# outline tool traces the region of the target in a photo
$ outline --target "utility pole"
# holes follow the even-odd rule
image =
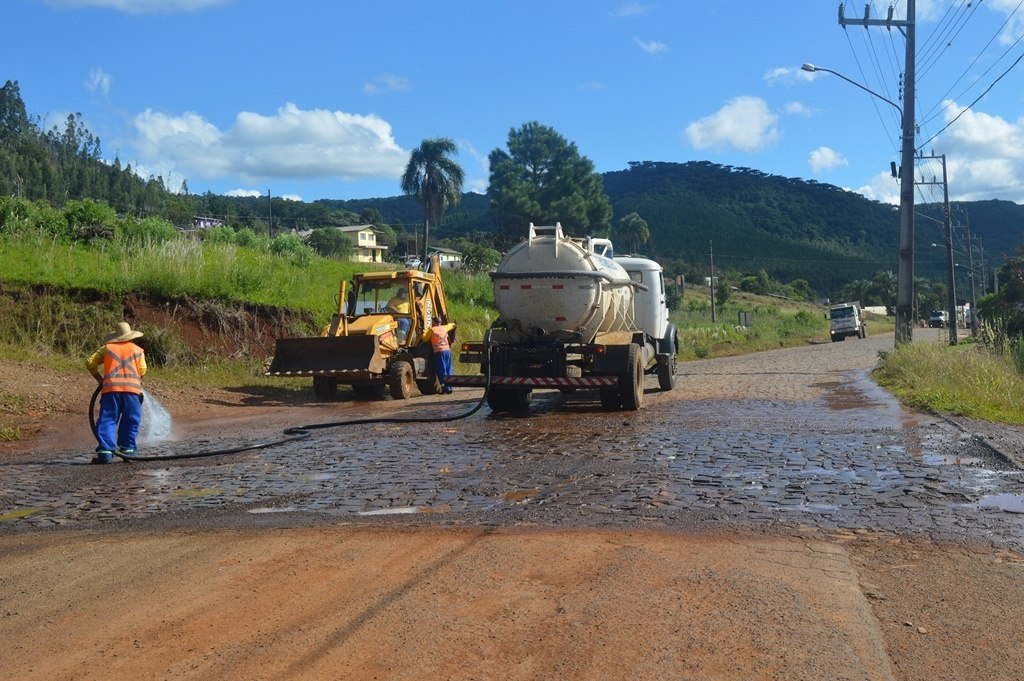
[[[972,236],[970,231],[969,214],[965,209],[966,222],[965,227],[967,239],[969,277],[971,290],[970,313],[970,317],[969,321],[972,337],[977,337],[977,326],[976,322],[977,310],[975,279]]]
[[[947,266],[947,310],[950,345],[957,345],[957,324],[955,282],[955,263],[953,245],[953,233],[951,211],[949,203],[948,187],[946,167],[946,158],[944,154],[939,156],[934,155],[928,156],[921,156],[922,159],[931,160],[940,160],[942,167],[942,184],[944,195],[944,208],[946,236]],[[923,179],[916,184],[927,185],[934,185],[941,184],[933,178],[930,182]]]
[[[900,222],[898,262],[895,341],[897,345],[912,342],[913,314],[914,243],[914,229],[915,79],[915,32],[916,0],[907,0],[907,10],[906,19],[902,21],[893,19],[893,6],[889,7],[887,19],[869,19],[871,3],[866,5],[863,20],[847,19],[844,14],[845,4],[839,5],[839,24],[845,29],[847,25],[884,27],[889,31],[894,26],[904,34],[906,44],[902,103],[902,150],[899,176],[901,181],[899,222]]]
[[[710,280],[711,302],[711,319],[712,323],[716,323],[715,292],[715,273],[713,259],[713,242],[709,240],[710,268],[710,274],[711,272]]]
[[[271,192],[268,188],[268,232],[271,239],[273,238],[272,208]]]

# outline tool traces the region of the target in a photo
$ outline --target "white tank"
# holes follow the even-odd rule
[[[548,227],[530,224],[528,239],[509,250],[492,274],[496,304],[500,317],[514,334],[533,337],[550,337],[568,341],[591,342],[598,333],[634,329],[633,295],[635,285],[624,268],[612,259],[611,244],[608,240],[570,238],[564,235],[560,224]]]

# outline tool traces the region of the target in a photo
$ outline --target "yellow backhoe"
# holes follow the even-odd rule
[[[351,288],[345,280],[340,283],[337,311],[318,337],[283,338],[276,341],[276,350],[266,375],[287,377],[312,376],[315,397],[326,400],[336,398],[338,385],[349,385],[361,397],[383,398],[388,392],[395,399],[408,399],[415,385],[422,394],[436,394],[442,389],[435,372],[428,331],[434,316],[450,322],[438,257],[434,255],[426,272],[412,269],[386,272],[367,272],[354,275]],[[449,340],[454,344],[454,328]]]

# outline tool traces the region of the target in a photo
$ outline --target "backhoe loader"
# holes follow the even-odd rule
[[[388,393],[395,399],[409,398],[415,385],[423,395],[441,392],[441,385],[435,373],[429,331],[433,316],[450,322],[439,262],[434,255],[426,272],[412,269],[384,272],[367,272],[354,275],[351,287],[343,280],[340,285],[337,301],[337,311],[318,337],[281,338],[276,341],[275,354],[265,375],[291,377],[312,376],[314,396],[323,400],[335,399],[338,385],[350,385],[358,396],[381,399]],[[454,345],[454,328],[449,339]]]

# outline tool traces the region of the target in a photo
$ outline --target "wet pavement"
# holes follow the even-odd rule
[[[104,466],[87,466],[88,457],[78,452],[39,452],[34,462],[0,466],[0,533],[48,528],[124,524],[141,527],[363,522],[553,525],[607,527],[639,526],[686,530],[737,527],[783,532],[807,528],[882,531],[941,539],[979,541],[1024,550],[1024,473],[1011,462],[937,418],[907,411],[867,378],[879,351],[892,349],[892,335],[683,364],[676,390],[662,394],[648,377],[644,408],[636,413],[602,411],[595,394],[579,393],[565,400],[556,392],[537,392],[531,416],[492,416],[486,407],[466,419],[402,426],[383,424],[314,431],[310,439],[269,449],[205,459]],[[449,398],[359,404],[352,417],[460,415],[475,405],[480,392],[466,389]],[[238,445],[236,440],[166,444],[157,450],[167,453]],[[275,439],[281,431],[246,434],[246,438]]]

